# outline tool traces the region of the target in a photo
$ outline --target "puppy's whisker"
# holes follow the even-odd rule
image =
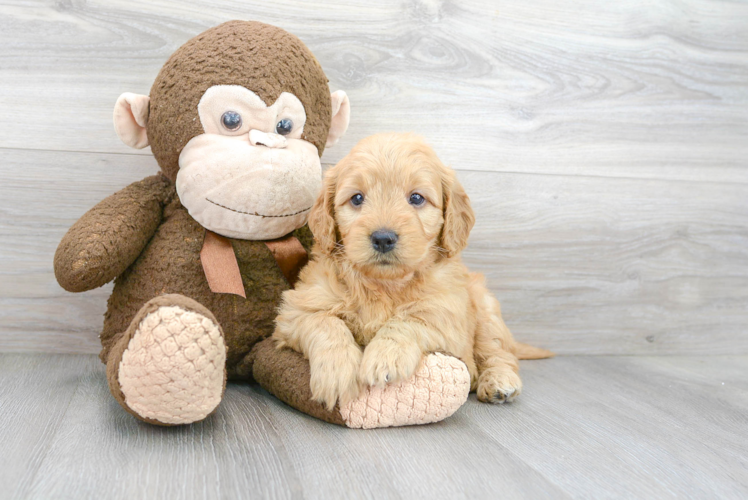
[[[434,246],[438,253],[442,255],[446,255],[448,252],[448,250],[442,247],[438,246]]]

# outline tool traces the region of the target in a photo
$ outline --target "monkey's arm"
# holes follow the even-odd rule
[[[164,177],[156,175],[134,183],[106,198],[83,215],[68,231],[58,246],[54,259],[54,270],[57,281],[66,290],[72,292],[82,292],[102,286],[123,273],[137,258],[155,233],[162,219],[163,206],[171,185]]]
[[[466,401],[470,388],[470,375],[465,363],[451,356],[436,353],[425,356],[418,370],[410,379],[380,387],[367,387],[357,398],[342,406],[336,405],[333,411],[328,411],[323,404],[313,400],[310,384],[311,378],[310,364],[303,354],[288,348],[278,349],[276,339],[271,337],[256,344],[248,356],[254,378],[262,387],[285,403],[309,415],[328,422],[353,428],[375,428],[423,424],[440,421],[450,416]]]

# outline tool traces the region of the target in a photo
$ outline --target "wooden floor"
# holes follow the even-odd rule
[[[708,0],[469,0],[283,0],[0,0],[0,498],[502,498],[748,498],[748,12],[748,2]],[[203,30],[230,19],[253,19],[281,26],[302,38],[329,75],[331,90],[344,89],[351,98],[352,120],[348,134],[322,157],[325,165],[336,163],[358,140],[382,130],[416,131],[459,173],[478,218],[463,260],[482,274],[502,303],[505,320],[520,340],[551,348],[565,357],[523,364],[526,392],[516,404],[490,408],[471,399],[452,419],[424,428],[353,431],[330,426],[295,412],[252,385],[231,385],[217,415],[199,425],[165,429],[141,424],[121,410],[108,394],[103,369],[94,355],[110,285],[83,295],[63,292],[51,269],[54,251],[64,233],[89,208],[113,192],[158,170],[149,149],[133,151],[118,141],[111,123],[113,104],[121,92],[147,93],[162,64],[180,45]]]
[[[256,386],[231,384],[217,413],[206,421],[187,427],[163,428],[141,423],[122,410],[108,393],[103,367],[93,355],[1,354],[0,365],[0,498],[95,498],[128,499],[257,498],[592,498],[748,498],[748,356],[676,357],[565,357],[522,364],[526,392],[512,405],[488,406],[473,397],[450,419],[430,426],[375,430],[351,430],[327,424],[292,410]]]

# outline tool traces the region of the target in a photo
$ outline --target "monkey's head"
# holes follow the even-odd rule
[[[136,148],[150,146],[164,175],[175,183],[180,200],[193,218],[206,228],[227,237],[260,240],[280,237],[304,225],[321,185],[320,157],[325,147],[335,144],[347,129],[350,112],[348,97],[341,91],[330,94],[327,78],[312,53],[298,38],[277,27],[250,21],[231,21],[213,28],[188,41],[171,56],[159,73],[148,96],[126,93],[119,97],[114,110],[115,130],[124,143]]]

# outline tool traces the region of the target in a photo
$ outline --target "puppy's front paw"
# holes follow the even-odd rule
[[[512,401],[521,393],[522,387],[522,383],[519,375],[509,368],[504,368],[494,367],[486,370],[480,374],[476,393],[479,400],[488,403],[501,404]]]
[[[359,380],[363,383],[370,386],[383,386],[388,383],[394,383],[411,377],[417,368],[422,357],[422,353],[416,342],[406,341],[400,341],[389,338],[375,338],[365,349],[359,372]]]
[[[357,376],[362,356],[361,350],[356,346],[352,346],[336,350],[329,350],[310,359],[310,387],[313,400],[323,404],[328,410],[332,410],[338,400],[343,404],[358,396],[360,389]]]

